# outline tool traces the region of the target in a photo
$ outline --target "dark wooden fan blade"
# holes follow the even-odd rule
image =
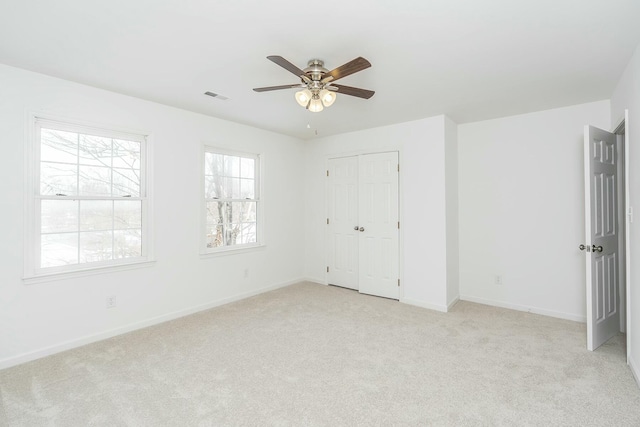
[[[276,64],[284,68],[299,77],[305,75],[304,71],[294,65],[282,57],[280,56],[268,56],[267,58]]]
[[[371,67],[371,63],[364,58],[359,57],[323,75],[322,80],[332,82],[347,76],[365,69]],[[327,79],[328,77],[332,77],[331,79]]]
[[[347,86],[335,84],[332,83],[331,86],[338,88],[337,93],[339,94],[343,94],[362,98],[367,99],[371,98],[375,93],[375,91],[364,89]]]
[[[288,85],[274,86],[268,87],[254,88],[253,90],[257,92],[263,92],[277,90],[294,88],[298,88],[305,87],[304,85],[300,84],[291,84],[293,85]]]

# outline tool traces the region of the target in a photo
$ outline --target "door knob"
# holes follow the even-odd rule
[[[355,231],[358,231],[359,229],[358,225],[357,227],[356,225],[354,228]]]
[[[360,227],[359,230],[361,232],[365,231],[364,227]]]
[[[603,251],[603,247],[601,246],[592,245],[592,252],[601,252]]]
[[[580,250],[583,251],[588,248],[586,247],[588,246],[583,245],[585,244],[580,244],[579,247]]]

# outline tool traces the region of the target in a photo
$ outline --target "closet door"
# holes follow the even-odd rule
[[[399,245],[398,200],[398,152],[390,152],[330,159],[327,173],[328,183],[328,258],[329,262],[327,274],[329,284],[355,289],[363,293],[395,299],[399,299],[398,282]]]
[[[398,175],[398,152],[370,154],[359,156],[359,249],[359,291],[363,293],[395,299],[399,299],[399,258]]]
[[[327,223],[329,229],[328,256],[328,283],[339,286],[358,290],[358,240],[359,236],[358,225],[358,156],[329,159],[327,175],[328,183],[328,214]]]

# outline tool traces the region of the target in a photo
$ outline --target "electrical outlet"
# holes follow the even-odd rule
[[[106,299],[106,307],[107,309],[116,307],[116,296],[114,295],[110,296],[109,295]]]
[[[495,284],[498,285],[502,285],[503,283],[503,279],[501,275],[496,275],[494,279]]]

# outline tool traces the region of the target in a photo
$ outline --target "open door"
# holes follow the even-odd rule
[[[618,166],[617,139],[615,134],[590,126],[585,126],[585,210],[586,242],[579,248],[586,251],[586,288],[587,310],[587,347],[591,352],[620,331],[619,295],[619,261],[618,194]]]

